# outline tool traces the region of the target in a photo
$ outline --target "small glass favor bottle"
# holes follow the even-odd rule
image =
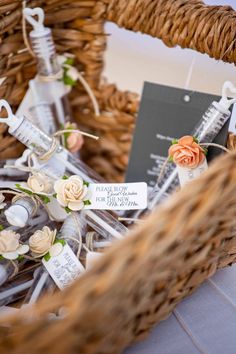
[[[231,115],[230,109],[231,105],[236,102],[236,98],[228,99],[227,95],[228,91],[235,95],[236,89],[231,82],[227,82],[224,83],[222,91],[222,97],[219,102],[214,101],[203,115],[201,119],[197,125],[193,130],[191,135],[197,138],[200,143],[211,143],[223,127]],[[165,192],[168,196],[170,192],[178,185],[179,185],[177,168],[173,164],[173,168],[170,169],[168,175],[162,184],[163,185],[156,184],[153,189],[149,195],[148,200],[148,210],[152,210],[161,200]],[[144,213],[148,211],[143,210],[134,213],[132,217],[136,218],[140,217]]]
[[[66,121],[71,121],[70,116],[70,112],[67,95],[70,89],[63,84],[62,77],[63,75],[61,66],[58,61],[57,57],[51,29],[44,26],[44,10],[38,7],[33,9],[27,8],[23,9],[23,14],[27,22],[31,24],[33,28],[29,35],[32,49],[37,61],[37,74],[36,78],[30,81],[30,89],[33,97],[34,105],[30,109],[34,122],[37,122],[42,130],[49,134],[51,134],[58,130],[60,126],[65,124]],[[33,16],[37,15],[38,19],[36,20]]]
[[[75,216],[71,215],[70,214],[64,222],[57,236],[58,239],[64,239],[73,251],[75,253],[77,253],[79,249],[82,245],[80,242],[82,242],[82,237],[86,232],[86,226],[85,222],[82,217],[76,216],[77,220],[75,220]],[[52,292],[56,290],[56,285],[45,268],[43,266],[38,270],[32,285],[27,294],[24,301],[24,304],[31,304],[35,303],[42,294],[46,292]]]
[[[35,208],[35,203],[28,197],[24,197],[26,198],[21,198],[15,201],[10,207],[6,209],[4,213],[10,225],[16,226],[22,228],[20,227],[25,227],[28,222],[28,221],[33,215]]]
[[[55,284],[48,273],[43,266],[42,266],[37,269],[36,269],[34,273],[34,277],[31,285],[24,299],[23,306],[33,304],[38,300],[40,296],[44,294],[45,292],[49,293],[53,293],[56,289],[56,285]]]
[[[25,277],[24,278],[20,280],[16,279],[8,284],[1,286],[0,293],[0,307],[5,306],[13,302],[17,301],[21,299],[25,296],[25,292],[31,287],[33,283],[33,279],[26,280]],[[28,273],[29,276],[32,276],[32,269],[30,269]]]

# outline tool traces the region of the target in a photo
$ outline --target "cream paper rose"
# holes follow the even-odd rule
[[[11,230],[4,230],[0,232],[0,253],[5,259],[9,259],[12,260],[17,259],[19,255],[23,255],[29,251],[29,246],[27,245],[22,245],[19,243],[20,235]]]
[[[51,181],[46,175],[39,173],[35,173],[30,176],[29,177],[27,181],[27,185],[33,193],[51,193],[52,191],[53,186]]]
[[[88,197],[88,189],[87,185],[85,185],[82,178],[76,175],[73,175],[67,179],[63,179],[56,181],[54,185],[54,189],[56,193],[56,198],[60,205],[64,207],[68,207],[70,210],[75,211],[81,210],[84,206],[84,201],[89,198]]]
[[[51,230],[48,226],[44,226],[41,230],[37,230],[29,239],[29,247],[35,258],[41,257],[43,256],[49,251],[53,244],[55,240],[57,232],[57,230]]]

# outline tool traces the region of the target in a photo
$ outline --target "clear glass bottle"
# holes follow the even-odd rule
[[[23,279],[14,279],[14,281],[10,282],[5,285],[1,286],[0,291],[0,307],[5,306],[13,302],[17,301],[21,299],[25,296],[25,292],[31,287],[33,283],[33,277],[32,279],[33,272],[31,268],[28,272],[28,274],[27,278],[31,278],[26,280],[24,276]]]
[[[30,90],[29,96],[26,94],[25,99],[28,103],[23,103],[24,110],[28,109],[22,113],[30,113],[33,120],[40,128],[48,134],[52,134],[67,121],[71,121],[71,115],[67,95],[70,90],[64,84],[62,80],[62,69],[57,59],[56,51],[51,29],[44,26],[44,10],[38,7],[33,9],[29,8],[24,9],[23,14],[27,22],[28,22],[32,25],[33,29],[29,34],[32,49],[34,53],[37,63],[37,76],[29,82]],[[33,16],[37,15],[37,21]],[[27,107],[30,102],[31,107]],[[32,98],[33,100],[33,107],[32,104]]]
[[[32,217],[35,210],[35,204],[32,200],[32,199],[28,197],[24,197],[19,199],[12,203],[12,205],[4,211],[4,213],[10,225],[16,226],[21,228],[22,227],[26,226],[28,224],[28,220]]]
[[[47,292],[48,294],[51,293],[51,294],[56,290],[56,286],[49,274],[45,269],[43,266],[42,266],[35,270],[33,281],[24,299],[23,306],[33,304],[37,302],[40,296]]]
[[[76,254],[80,246],[78,242],[82,242],[82,237],[86,232],[86,224],[83,218],[77,215],[77,222],[72,214],[64,221],[64,222],[58,234],[57,233],[57,238],[66,240],[66,241],[73,251]],[[56,285],[45,268],[42,266],[37,272],[34,279],[33,283],[26,296],[23,304],[31,304],[35,303],[42,294],[46,292],[54,292],[56,289]],[[80,228],[77,227],[80,226]]]

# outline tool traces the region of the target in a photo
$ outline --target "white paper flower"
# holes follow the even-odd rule
[[[88,188],[84,183],[82,178],[76,175],[72,176],[67,179],[61,179],[55,182],[54,187],[54,189],[57,195],[57,199],[60,205],[64,207],[67,207],[72,210],[75,211],[81,210],[84,206],[84,200],[88,199]]]
[[[72,79],[73,81],[77,81],[79,79],[79,75],[78,70],[74,67],[70,65],[65,64],[67,65],[64,66],[69,70],[67,70],[66,75]]]
[[[20,235],[11,230],[4,230],[0,232],[0,254],[6,259],[13,260],[17,259],[19,255],[23,255],[29,251],[29,246],[27,245],[22,245],[19,243]]]
[[[8,204],[4,203],[5,198],[3,194],[1,192],[0,195],[0,210],[3,209],[4,209],[4,207]]]
[[[60,66],[64,66],[62,65],[66,62],[67,58],[65,55],[57,55],[57,61]]]
[[[53,185],[52,181],[51,180],[49,177],[41,173],[35,173],[28,177],[27,183],[28,189],[29,189],[34,193],[48,194],[52,193]]]
[[[55,240],[56,234],[57,234],[57,230],[51,230],[48,226],[44,226],[42,230],[37,230],[29,239],[29,246],[32,253],[35,258],[41,257],[45,255],[49,250],[52,246]]]

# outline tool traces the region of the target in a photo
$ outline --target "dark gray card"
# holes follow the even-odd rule
[[[182,89],[145,82],[133,140],[128,169],[127,168],[126,182],[132,182],[145,181],[152,187],[155,183],[163,162],[167,158],[168,150],[172,140],[191,133],[193,129],[209,106],[212,101],[219,101],[219,96],[194,91],[189,91]],[[228,122],[223,128],[214,141],[219,144],[225,145],[227,139],[228,127]],[[210,148],[207,159],[210,160],[221,152],[218,148]],[[186,99],[186,94],[190,98],[190,100]]]

